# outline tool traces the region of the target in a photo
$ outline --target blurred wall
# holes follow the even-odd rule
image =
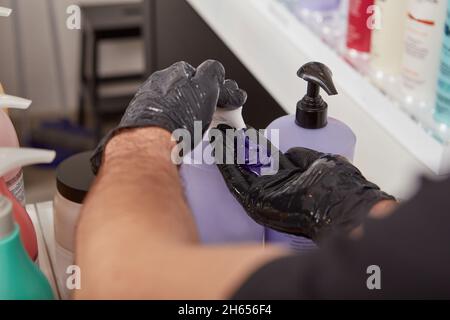
[[[33,105],[30,111],[33,115],[48,114],[72,113],[77,105],[77,100],[79,76],[79,47],[80,31],[66,29],[66,7],[72,4],[90,4],[139,2],[139,0],[0,0],[0,6],[16,9],[10,18],[0,18],[0,81],[9,93],[26,97],[33,100]],[[105,43],[101,48],[102,63],[99,68],[103,74],[125,71],[138,71],[143,69],[142,43],[137,40],[119,44]],[[57,57],[55,51],[55,43],[52,36],[51,21],[52,14],[55,18],[57,35],[60,43],[59,49],[63,68],[59,71],[56,65]]]

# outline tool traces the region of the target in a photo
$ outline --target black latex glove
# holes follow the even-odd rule
[[[246,92],[239,88],[238,84],[233,80],[226,80],[221,88],[218,103],[218,107],[224,109],[230,110],[234,110],[239,108],[243,106],[246,102],[248,97]]]
[[[231,165],[223,164],[218,166],[230,190],[252,219],[262,225],[284,233],[308,237],[318,242],[324,238],[336,233],[348,233],[361,224],[375,204],[383,200],[395,200],[394,198],[381,191],[378,186],[366,180],[359,170],[343,157],[334,155],[326,154],[303,148],[295,148],[283,155],[271,145],[272,154],[279,152],[280,168],[277,174],[269,176],[258,176],[250,172],[242,165]],[[225,141],[225,130],[231,128],[221,124],[219,128],[223,133],[224,146],[229,152],[236,153],[228,149],[236,142]]]
[[[210,124],[218,102],[225,107],[235,107],[242,106],[247,97],[245,92],[239,89],[236,83],[230,80],[225,81],[225,69],[218,61],[209,60],[200,65],[197,69],[185,62],[179,62],[164,70],[154,73],[140,88],[127,109],[118,127],[112,130],[100,143],[91,159],[93,171],[97,173],[101,164],[103,153],[106,145],[111,138],[121,130],[126,129],[148,127],[158,127],[172,132],[178,129],[187,129],[194,139],[194,121],[201,121],[203,133],[207,130]],[[193,141],[191,148],[195,147],[200,141]]]

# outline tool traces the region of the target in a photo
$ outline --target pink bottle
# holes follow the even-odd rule
[[[19,141],[13,125],[10,119],[6,113],[0,110],[0,147],[13,148],[19,148]],[[23,205],[25,205],[25,195],[23,178],[23,174],[21,168],[16,168],[5,174],[4,179],[8,188],[18,201]],[[24,99],[7,95],[0,94],[0,109],[5,108],[13,108],[25,110],[31,105],[31,101]]]
[[[13,194],[9,191],[3,178],[0,178],[0,194],[6,197],[12,202],[14,219],[20,228],[21,239],[24,247],[32,260],[36,261],[38,254],[38,248],[36,235],[34,226],[26,210],[19,202]],[[17,167],[41,163],[49,163],[53,161],[55,157],[55,152],[42,150],[13,148],[0,148],[0,177]]]
[[[19,143],[17,135],[13,125],[7,114],[1,109],[7,107],[25,110],[31,105],[31,101],[24,99],[7,95],[0,94],[0,194],[4,195],[12,202],[13,206],[14,219],[21,229],[21,239],[28,254],[33,261],[36,261],[38,257],[38,248],[36,235],[33,224],[25,209],[25,193],[21,166],[26,164],[43,163],[51,162],[55,156],[54,153],[43,152],[27,149],[19,149]]]
[[[320,95],[320,87],[330,95],[335,95],[338,93],[332,81],[332,73],[328,67],[321,63],[316,62],[312,62],[303,66],[298,72],[298,76],[308,82],[308,87],[306,96],[297,104],[297,114],[283,117],[276,120],[269,125],[266,132],[274,132],[270,130],[278,130],[279,134],[279,144],[278,148],[285,153],[290,149],[296,147],[302,147],[326,153],[338,154],[344,156],[349,160],[353,160],[356,143],[356,137],[352,130],[345,124],[337,119],[329,118],[327,114],[328,108],[327,104]],[[277,232],[266,228],[265,237],[265,243],[277,243],[279,242],[288,244],[290,248],[300,252],[316,248],[315,244],[311,240],[301,237],[293,236]],[[266,137],[270,140],[270,136]]]

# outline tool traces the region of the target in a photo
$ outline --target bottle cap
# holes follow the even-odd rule
[[[326,91],[328,95],[337,95],[338,93],[333,82],[331,70],[324,64],[317,62],[310,62],[300,68],[297,74],[298,76],[308,82],[307,93],[303,99],[297,103],[297,107],[296,122],[300,127],[308,129],[319,129],[325,127],[328,122],[328,105],[322,98],[320,95],[320,88]]]
[[[212,123],[211,124],[211,128],[217,127],[221,124],[226,124],[236,129],[244,129],[248,127],[246,125],[242,115],[243,107],[236,109],[228,109],[218,108],[214,114]]]
[[[31,100],[26,99],[9,95],[0,94],[0,108],[10,108],[21,109],[23,110],[28,109],[32,102]]]
[[[54,159],[57,154],[53,151],[35,149],[23,148],[0,148],[0,177],[4,176],[8,172],[13,169],[35,164],[44,163],[51,163]]]
[[[3,7],[0,7],[0,17],[9,17],[12,12],[12,9]]]
[[[13,233],[15,227],[14,223],[13,214],[13,209],[11,201],[10,201],[5,197],[1,195],[0,196],[0,240],[6,238]]]
[[[92,151],[86,152],[75,155],[67,159],[60,164],[57,169],[57,190],[63,197],[70,201],[80,204],[82,204],[95,178],[94,174],[92,172],[90,160],[93,152]]]

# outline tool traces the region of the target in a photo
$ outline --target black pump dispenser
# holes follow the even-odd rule
[[[302,66],[297,73],[298,76],[308,82],[307,93],[303,99],[297,103],[296,123],[301,127],[307,129],[320,129],[328,125],[328,105],[322,98],[320,95],[320,88],[326,91],[328,95],[337,95],[338,93],[333,82],[331,70],[324,64],[317,62],[311,62]]]

